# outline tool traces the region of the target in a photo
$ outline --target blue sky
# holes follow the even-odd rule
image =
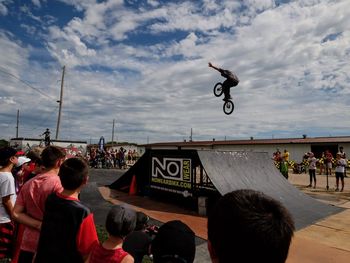
[[[0,0],[0,138],[8,139],[16,136],[16,110],[20,110],[19,136],[37,138],[48,127],[55,135],[58,112],[58,104],[62,66],[66,66],[62,115],[59,139],[97,141],[100,136],[111,139],[113,118],[115,122],[115,140],[141,143],[167,141],[181,141],[189,138],[192,127],[194,140],[258,138],[271,138],[300,137],[306,133],[309,137],[350,135],[350,86],[350,0],[302,0],[298,1],[248,0],[243,1],[221,0],[184,1],[132,0],[20,0]],[[222,100],[213,95],[213,85],[224,79],[207,65],[209,61],[221,67],[234,71],[240,78],[240,84],[231,90],[235,107],[233,114],[227,117],[222,111]]]

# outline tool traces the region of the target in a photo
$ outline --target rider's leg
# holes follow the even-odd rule
[[[229,81],[227,80],[226,79],[223,83],[222,88],[223,88],[223,92],[225,97],[224,96],[224,100],[228,100],[231,99],[230,93],[230,89],[231,85]]]

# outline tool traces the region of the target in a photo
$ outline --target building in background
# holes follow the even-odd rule
[[[309,138],[305,135],[301,138],[270,139],[255,139],[251,137],[249,140],[227,140],[217,141],[214,139],[211,141],[194,141],[172,142],[164,142],[142,145],[140,146],[149,149],[172,149],[195,150],[207,150],[230,151],[246,151],[267,152],[272,158],[274,151],[275,153],[278,148],[281,153],[286,149],[290,152],[290,160],[301,162],[305,153],[312,151],[315,155],[316,158],[320,158],[322,153],[327,149],[335,156],[338,151],[340,146],[344,147],[345,152],[350,152],[350,136],[330,137],[321,137]]]

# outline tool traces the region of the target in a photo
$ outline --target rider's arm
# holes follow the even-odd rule
[[[208,64],[209,67],[213,68],[218,71],[221,72],[221,68],[219,68],[215,66],[210,62]]]

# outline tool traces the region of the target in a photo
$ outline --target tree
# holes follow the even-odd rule
[[[0,147],[5,147],[9,145],[9,142],[3,139],[0,139]]]

